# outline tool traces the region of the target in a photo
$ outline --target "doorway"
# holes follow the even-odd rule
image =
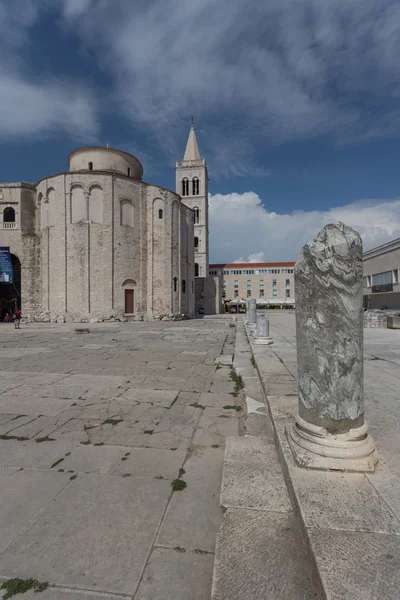
[[[125,289],[125,314],[133,314],[134,312],[134,290],[132,289]]]
[[[17,308],[21,309],[21,263],[17,256],[11,254],[13,277],[12,282],[0,282],[0,322],[3,321],[6,313],[12,314]]]

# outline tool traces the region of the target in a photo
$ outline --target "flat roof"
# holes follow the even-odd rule
[[[253,268],[268,267],[294,267],[295,262],[262,262],[258,263],[226,263],[210,264],[209,267],[214,269],[219,268],[250,268],[255,267]]]

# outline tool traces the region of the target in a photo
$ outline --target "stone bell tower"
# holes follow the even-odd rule
[[[205,159],[201,157],[197,142],[192,116],[191,127],[183,160],[176,162],[176,191],[182,198],[183,203],[189,207],[194,211],[194,225],[195,269],[195,276],[204,278],[208,277],[209,271],[209,242],[208,219],[208,173]]]

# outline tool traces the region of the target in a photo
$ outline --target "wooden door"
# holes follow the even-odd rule
[[[132,289],[126,289],[125,292],[125,313],[128,314],[133,314],[134,312],[134,290]]]

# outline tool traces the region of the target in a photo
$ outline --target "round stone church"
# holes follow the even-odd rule
[[[136,319],[170,319],[195,316],[194,214],[192,209],[183,203],[180,194],[142,181],[143,167],[137,158],[123,151],[107,147],[85,147],[73,151],[69,156],[69,171],[49,176],[35,184],[21,182],[0,184],[1,249],[9,248],[14,273],[12,283],[1,283],[1,313],[22,304],[23,315],[33,320],[71,322]]]

